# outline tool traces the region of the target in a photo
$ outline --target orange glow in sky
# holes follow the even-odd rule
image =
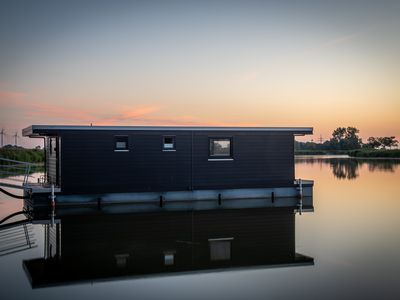
[[[11,135],[32,124],[158,125],[267,126],[313,126],[315,135],[302,138],[306,140],[329,139],[333,129],[340,126],[354,126],[360,129],[360,135],[365,139],[371,136],[400,136],[400,24],[400,4],[395,1],[372,2],[361,7],[354,1],[328,3],[324,4],[318,1],[302,4],[290,1],[268,2],[207,2],[171,4],[155,4],[111,2],[98,4],[95,8],[73,1],[63,4],[44,1],[39,5],[29,5],[23,9],[11,1],[1,9],[0,18],[6,26],[1,26],[0,39],[5,42],[0,55],[0,127]],[[29,143],[21,138],[21,145]],[[13,143],[9,135],[7,143]]]

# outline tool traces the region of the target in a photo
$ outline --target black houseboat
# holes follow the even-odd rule
[[[48,205],[51,186],[54,189],[57,205],[91,204],[102,205],[113,203],[136,203],[142,210],[157,209],[212,209],[220,207],[230,208],[272,206],[298,207],[300,198],[301,208],[312,209],[312,181],[296,180],[294,165],[294,136],[312,134],[312,128],[298,127],[166,127],[140,126],[77,126],[33,125],[23,130],[23,136],[44,139],[46,158],[46,169],[44,179],[37,183],[27,183],[24,192],[30,196],[29,205]]]

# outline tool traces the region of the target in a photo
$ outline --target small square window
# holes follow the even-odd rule
[[[129,151],[128,138],[128,136],[115,136],[115,141],[114,150],[117,151]]]
[[[130,255],[128,254],[116,254],[114,256],[116,260],[116,264],[118,268],[126,268],[127,266],[128,260]]]
[[[223,238],[221,239],[209,239],[210,253],[210,257],[211,261],[222,261],[231,260],[231,243],[233,238]]]
[[[209,147],[210,157],[232,157],[232,147],[231,138],[210,138],[209,141]]]
[[[175,264],[175,251],[167,251],[165,252],[164,253],[164,265],[167,266],[171,266]]]
[[[176,145],[175,144],[175,136],[164,136],[163,139],[163,150],[175,150]]]

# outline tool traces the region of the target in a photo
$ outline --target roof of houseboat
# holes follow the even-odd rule
[[[192,126],[97,126],[65,125],[32,125],[22,130],[23,136],[33,136],[50,134],[62,131],[95,131],[99,130],[132,131],[241,131],[282,132],[290,132],[296,135],[313,134],[313,127],[238,127]]]

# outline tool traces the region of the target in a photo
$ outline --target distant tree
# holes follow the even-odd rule
[[[367,144],[365,144],[367,148],[372,148],[376,149],[380,147],[381,147],[381,141],[380,143],[379,138],[371,137],[369,137],[367,141]]]
[[[335,129],[332,134],[332,139],[330,140],[333,140],[339,143],[339,142],[345,138],[346,132],[346,128],[344,127],[339,127]]]
[[[380,142],[383,149],[394,147],[398,145],[398,141],[396,140],[394,136],[390,136],[392,137],[382,137],[378,138],[379,142]]]
[[[348,126],[350,127],[344,128],[346,127],[339,127],[334,130],[332,134],[332,138],[329,140],[331,149],[346,150],[357,149],[361,148],[362,141],[361,140],[358,135],[359,131],[357,128]]]
[[[383,149],[394,147],[398,146],[398,142],[393,135],[390,137],[369,137],[367,141],[366,147],[376,149],[382,148]]]

